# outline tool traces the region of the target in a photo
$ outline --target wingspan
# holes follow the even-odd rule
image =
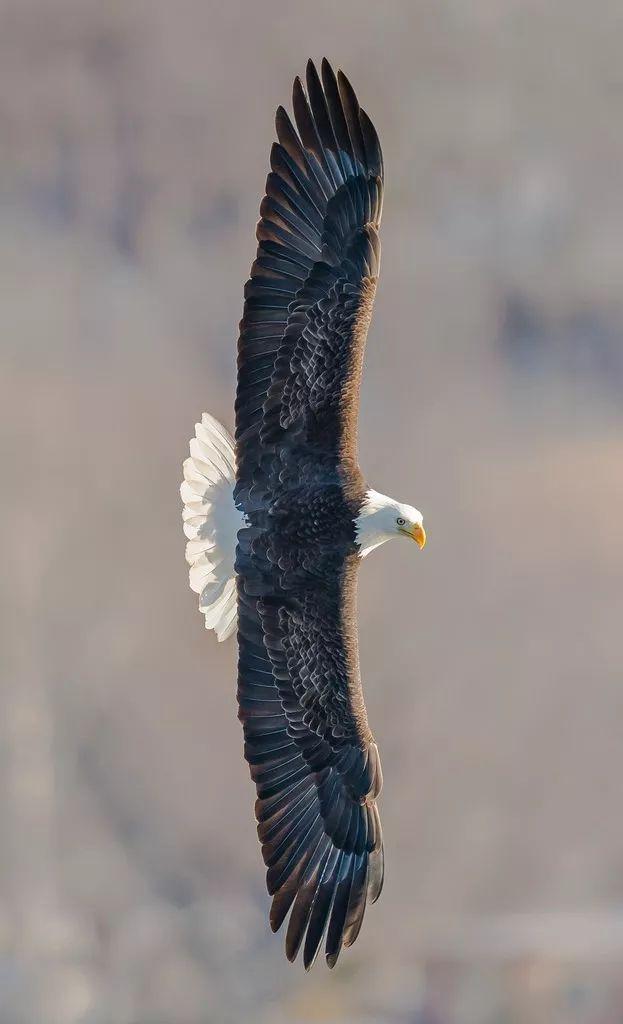
[[[247,287],[239,344],[236,413],[237,467],[236,500],[250,524],[240,532],[237,556],[239,672],[238,697],[245,738],[245,752],[257,790],[256,816],[272,901],[271,924],[276,931],[290,911],[285,952],[293,960],[302,944],[305,968],[312,964],[326,931],[326,961],[333,967],[342,947],[357,938],[367,901],[377,899],[383,883],[383,847],[376,801],[382,781],[378,751],[368,725],[360,682],[355,611],[357,564],[353,516],[365,493],[356,455],[356,435],[361,367],[379,269],[383,166],[377,135],[343,74],[336,77],[325,60],[320,81],[313,63],[307,69],[307,97],[297,78],[292,99],[298,134],[282,107],[277,114],[277,135],[258,228],[258,252]]]

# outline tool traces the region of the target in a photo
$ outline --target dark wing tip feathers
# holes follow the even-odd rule
[[[315,840],[303,870],[297,869],[273,898],[270,915],[270,924],[274,933],[279,929],[290,911],[285,946],[287,959],[293,962],[303,944],[303,962],[306,970],[311,969],[325,937],[325,957],[329,968],[336,965],[342,947],[352,945],[359,934],[367,902],[375,902],[380,893],[383,877],[383,851],[381,841],[375,850],[357,853],[336,847],[325,833],[321,833],[320,839]]]
[[[285,108],[281,105],[277,107],[275,122],[279,141],[288,149],[285,138],[295,138],[301,151],[314,154],[334,189],[361,170],[379,178],[382,186],[384,174],[383,158],[377,133],[368,115],[360,106],[350,81],[341,69],[335,73],[327,58],[322,59],[320,76],[312,58],[307,61],[305,85],[298,74],[293,81],[292,102],[297,132]],[[338,176],[333,172],[332,160],[337,160]]]

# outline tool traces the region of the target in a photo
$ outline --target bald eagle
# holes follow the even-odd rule
[[[343,947],[353,944],[359,932],[367,903],[377,900],[383,884],[383,842],[377,806],[382,780],[378,750],[367,720],[360,678],[356,614],[357,573],[362,558],[389,539],[403,537],[425,546],[422,513],[369,487],[358,465],[357,422],[364,349],[379,274],[383,163],[378,135],[345,76],[323,61],[320,73],[308,62],[305,88],[297,77],[292,91],[295,126],[282,106],[276,113],[276,135],[257,231],[258,249],[247,284],[239,337],[235,442],[217,421],[205,413],[191,442],[181,490],[191,588],[199,594],[206,625],[222,641],[237,628],[239,717],[244,728],[244,750],[257,791],[255,811],[271,900],[270,923],[275,932],[290,913],[284,948],[292,961],[303,943],[304,968],[310,968],[326,933],[326,962],[333,968]]]

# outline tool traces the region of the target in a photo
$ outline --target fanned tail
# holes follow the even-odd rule
[[[238,531],[244,523],[243,514],[237,509],[233,498],[236,468],[234,442],[226,429],[208,414],[204,412],[201,423],[196,424],[195,437],[190,440],[190,457],[183,462],[184,478],[180,491],[184,506],[183,511],[184,531],[187,538],[186,559],[190,566],[189,577],[191,589],[200,595],[199,609],[205,615],[205,628],[215,630],[218,640],[223,641],[235,630],[237,619],[236,591],[234,566]]]

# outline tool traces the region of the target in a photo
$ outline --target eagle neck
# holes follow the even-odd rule
[[[356,543],[358,544],[360,557],[364,557],[377,547],[396,536],[395,530],[392,525],[393,519],[388,518],[388,512],[395,504],[394,500],[387,496],[372,489],[368,489],[358,514],[354,519]]]

